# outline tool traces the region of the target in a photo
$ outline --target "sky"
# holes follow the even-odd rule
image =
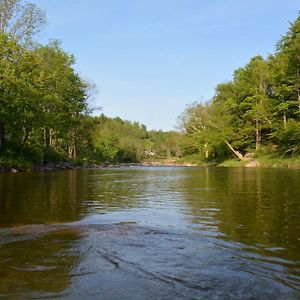
[[[175,128],[178,116],[182,113],[188,104],[210,100],[214,94],[214,89],[218,83],[229,81],[235,69],[244,66],[252,56],[259,55],[266,56],[274,51],[276,43],[282,35],[286,33],[292,21],[296,19],[300,6],[299,0],[31,0],[47,13],[47,26],[38,39],[44,43],[52,39],[60,40],[64,49],[76,56],[76,69],[83,78],[97,85],[97,91],[91,102],[91,107],[102,107],[102,111],[96,111],[111,117],[118,116],[129,121],[137,121],[146,125],[148,129],[171,130]]]

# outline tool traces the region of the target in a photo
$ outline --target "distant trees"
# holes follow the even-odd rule
[[[96,125],[93,134],[93,144],[98,161],[119,162],[121,161],[126,162],[137,162],[143,157],[145,148],[144,144],[147,137],[147,131],[145,126],[135,122],[126,121],[119,118],[109,118],[103,115],[99,117],[95,117]]]
[[[148,143],[145,148],[150,152],[150,151],[155,154],[154,158],[167,158],[169,159],[173,157],[178,157],[182,156],[183,152],[182,148],[183,148],[182,134],[174,131],[170,131],[166,132],[159,130],[152,130],[148,132]]]

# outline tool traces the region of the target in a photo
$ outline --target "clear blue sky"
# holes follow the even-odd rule
[[[98,92],[92,105],[103,107],[103,113],[109,116],[116,116],[145,124],[150,129],[159,129],[168,130],[174,128],[177,116],[183,111],[186,105],[194,101],[208,100],[214,95],[214,88],[217,84],[231,79],[234,69],[246,64],[250,57],[258,54],[265,55],[272,52],[280,36],[288,30],[290,21],[294,21],[300,9],[300,0],[89,0],[31,0],[46,11],[48,23],[46,29],[40,37],[43,42],[55,38],[61,40],[64,49],[74,54],[77,60],[76,68],[82,76],[96,84]]]

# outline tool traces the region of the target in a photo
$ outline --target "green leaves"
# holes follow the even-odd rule
[[[0,144],[3,149],[4,140],[7,140],[7,147],[18,149],[25,147],[33,148],[40,147],[50,148],[66,157],[70,153],[75,156],[78,142],[76,138],[76,128],[81,121],[81,116],[87,113],[88,103],[87,105],[88,84],[80,78],[73,68],[74,58],[61,49],[57,43],[32,49],[28,49],[17,42],[10,36],[0,34],[0,104],[0,122],[5,129],[2,135]],[[69,151],[71,146],[73,150]]]
[[[33,42],[33,37],[42,30],[46,22],[45,13],[34,4],[29,2],[25,2],[21,0],[0,0],[0,34],[8,34],[14,37],[16,41],[21,44],[27,46],[31,45]]]
[[[189,137],[193,139],[201,151],[209,151],[211,157],[217,153],[217,149],[225,142],[232,151],[236,149],[243,153],[259,150],[261,146],[272,146],[282,152],[292,154],[298,152],[299,144],[300,89],[300,16],[291,26],[289,31],[281,40],[274,55],[270,55],[268,59],[258,56],[253,57],[245,66],[235,71],[232,81],[217,85],[215,95],[210,103],[204,104],[195,103],[186,109],[181,119],[181,126]]]

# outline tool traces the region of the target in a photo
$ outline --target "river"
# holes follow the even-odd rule
[[[0,174],[0,298],[12,299],[190,299],[300,299],[300,170],[257,168],[238,168],[133,167],[116,169]]]

